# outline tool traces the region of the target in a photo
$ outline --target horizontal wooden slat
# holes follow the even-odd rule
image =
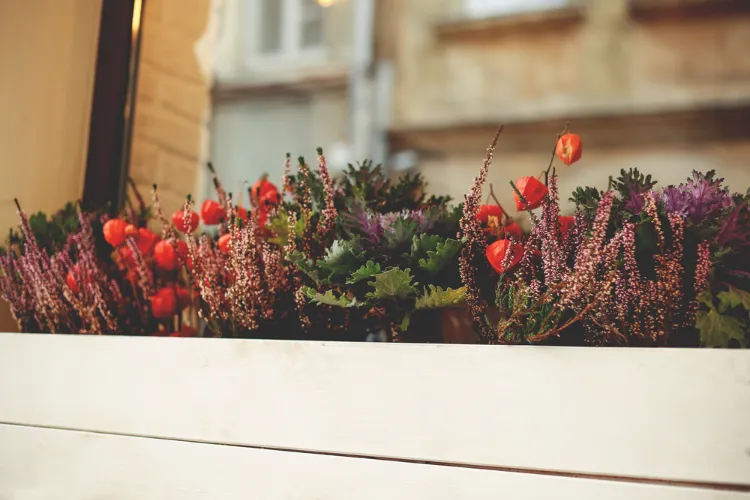
[[[101,337],[0,334],[0,422],[289,449],[526,469],[717,483],[750,484],[750,352],[734,350],[627,349],[365,344],[117,337]]]
[[[132,437],[14,426],[0,425],[0,497],[28,500],[163,500],[168,499],[191,500],[290,500],[295,499],[362,500],[496,500],[501,497],[519,500],[543,499],[610,500],[745,500],[750,496],[744,493],[537,475],[338,457]]]

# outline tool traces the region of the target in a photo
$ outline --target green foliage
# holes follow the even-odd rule
[[[29,215],[29,224],[34,235],[41,248],[45,250],[50,255],[64,246],[69,235],[77,232],[80,228],[80,222],[76,203],[69,202],[60,210],[49,216],[42,212]],[[86,215],[93,230],[95,244],[99,258],[106,259],[111,248],[105,241],[102,235],[100,218],[104,210],[89,212]],[[0,253],[4,253],[14,248],[19,249],[26,240],[20,227],[10,229],[6,242],[7,248],[0,247]]]
[[[735,342],[742,347],[748,347],[747,333],[750,333],[750,293],[731,286],[730,288],[715,295],[716,301],[710,291],[706,291],[698,298],[704,308],[697,313],[696,320],[696,326],[700,333],[700,342],[703,347],[729,347]],[[714,303],[718,301],[718,306]]]
[[[568,200],[576,204],[576,212],[583,212],[588,218],[593,219],[599,203],[601,199],[601,192],[593,187],[580,187],[579,185]]]
[[[372,161],[366,160],[356,166],[349,164],[339,184],[341,188],[341,195],[337,204],[341,209],[354,203],[379,212],[383,209],[390,188],[390,184],[381,165],[374,166]]]
[[[466,295],[466,287],[461,287],[457,289],[450,288],[446,289],[432,285],[429,285],[423,290],[423,294],[415,300],[415,310],[426,309],[432,309],[458,306],[464,303]]]
[[[345,308],[355,308],[360,307],[364,304],[359,303],[355,297],[351,299],[343,295],[341,296],[336,296],[331,290],[327,290],[324,295],[309,287],[303,287],[302,291],[313,303]]]
[[[315,268],[314,262],[306,257],[304,253],[298,250],[296,250],[288,256],[289,261],[293,263],[296,267],[308,276],[311,280],[317,284],[321,282],[319,270]]]
[[[427,271],[430,275],[434,275],[443,270],[446,266],[452,262],[456,262],[456,257],[462,246],[460,241],[452,239],[448,239],[438,242],[434,250],[428,250],[426,259],[419,259],[419,266]]]
[[[716,309],[710,308],[709,312],[703,311],[698,311],[696,318],[696,325],[700,332],[701,345],[704,347],[727,347],[732,340],[736,341],[743,347],[747,346],[744,332],[747,327],[746,323],[732,316],[719,313]]]
[[[724,313],[731,309],[742,306],[746,310],[750,312],[750,293],[734,287],[730,287],[728,290],[717,293],[717,298],[719,301],[719,307],[718,309],[720,313]]]
[[[368,298],[386,301],[394,301],[405,300],[417,294],[416,282],[412,283],[413,277],[409,269],[393,268],[374,276],[374,280],[369,282],[374,291],[366,293]]]
[[[65,207],[50,217],[46,214],[42,212],[29,215],[29,222],[32,232],[42,248],[51,253],[65,245],[68,235],[76,232],[80,226],[80,224],[77,213],[76,204],[68,202]],[[10,230],[8,242],[9,246],[22,244],[25,240],[20,228]]]
[[[362,265],[359,269],[352,273],[350,277],[346,279],[346,284],[354,284],[364,280],[368,279],[381,272],[381,266],[370,259],[366,264]]]
[[[407,174],[397,179],[395,183],[391,182],[381,165],[374,165],[372,161],[367,160],[355,166],[349,164],[339,184],[340,189],[336,204],[339,209],[350,208],[355,205],[380,213],[399,212],[405,210],[415,210],[427,205],[445,205],[450,201],[450,197],[444,196],[426,198],[426,190],[427,184],[423,176],[419,173],[413,175]]]
[[[651,175],[644,176],[637,168],[631,168],[627,171],[621,168],[620,176],[612,181],[612,188],[619,192],[622,198],[627,198],[635,194],[639,194],[644,193],[652,189],[658,182],[653,180]]]
[[[327,249],[324,259],[318,260],[317,264],[320,269],[321,273],[329,282],[336,277],[347,277],[360,268],[362,260],[362,253],[356,249],[354,242],[347,240],[335,240],[331,246]]]
[[[269,219],[268,227],[274,235],[273,237],[269,238],[269,242],[282,247],[286,245],[289,239],[289,213],[285,208],[281,208],[278,213]],[[294,228],[295,238],[301,237],[305,223],[299,219],[296,223]]]
[[[443,239],[440,235],[424,233],[413,237],[412,242],[411,250],[408,256],[409,262],[413,265],[418,265],[419,261],[427,258],[430,251],[434,252],[439,244]]]
[[[394,181],[389,180],[382,166],[366,161],[356,166],[349,165],[347,170],[337,182],[335,204],[339,211],[334,241],[322,242],[328,246],[323,257],[314,261],[301,253],[295,252],[287,258],[316,285],[305,292],[312,303],[350,308],[352,322],[360,314],[363,321],[378,321],[396,330],[408,328],[418,299],[422,308],[449,307],[460,303],[463,298],[456,256],[462,245],[460,241],[453,239],[459,230],[462,207],[447,207],[448,197],[426,197],[426,184],[421,174],[407,174]],[[286,244],[288,236],[287,212],[300,213],[299,207],[292,203],[284,206],[284,210],[268,224],[276,237],[272,241],[278,245]],[[317,198],[319,179],[315,168],[311,168],[311,173],[306,181],[311,187],[313,197]],[[321,198],[313,203],[313,218],[318,215],[323,202]],[[299,189],[299,173],[291,184]],[[418,281],[427,285],[423,292],[418,286]],[[299,242],[302,236],[300,231],[296,236]]]
[[[398,251],[408,248],[417,232],[418,227],[416,221],[401,216],[397,216],[384,232],[384,237],[386,241],[388,249]]]
[[[530,343],[529,337],[540,335],[555,329],[567,318],[568,312],[557,307],[554,301],[541,303],[536,301],[525,283],[513,282],[504,287],[498,285],[497,305],[501,312],[501,319],[498,325],[498,332],[505,341],[512,343]]]
[[[398,211],[403,210],[413,210],[417,209],[423,204],[425,197],[425,188],[427,184],[421,174],[418,173],[413,176],[408,174],[399,178],[396,184],[391,187],[385,199],[384,212]]]

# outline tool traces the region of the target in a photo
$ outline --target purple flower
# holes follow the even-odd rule
[[[675,213],[686,216],[688,211],[688,207],[691,199],[689,193],[681,187],[671,185],[663,189],[661,197],[664,204],[665,208],[668,213]]]
[[[704,174],[695,170],[687,182],[676,186],[669,186],[663,190],[662,199],[668,213],[675,213],[685,216],[694,223],[699,223],[719,215],[727,208],[732,205],[732,199],[728,189],[721,185],[724,179],[714,177],[716,172],[712,170]]]
[[[626,210],[635,215],[639,214],[643,210],[644,204],[643,191],[642,191],[636,187],[630,187],[628,196],[624,200],[624,206]]]

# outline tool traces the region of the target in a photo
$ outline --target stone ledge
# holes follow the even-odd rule
[[[291,81],[278,82],[240,83],[218,83],[210,90],[214,102],[224,102],[259,96],[283,93],[290,94],[302,94],[324,90],[342,89],[348,87],[348,74],[336,74],[309,76]]]
[[[501,142],[504,151],[536,151],[551,147],[557,134],[564,126],[566,120],[570,120],[572,129],[586,137],[587,147],[614,148],[622,146],[635,147],[648,144],[691,143],[731,140],[746,140],[750,135],[750,100],[731,105],[711,104],[700,106],[649,111],[584,113],[550,118],[504,120],[500,116],[496,122],[466,122],[433,127],[391,129],[388,134],[392,152],[414,149],[429,155],[464,154],[474,154],[480,157],[500,124],[504,124],[505,128]]]
[[[442,21],[435,25],[435,31],[438,39],[446,41],[468,41],[503,35],[509,33],[527,32],[531,29],[539,30],[552,29],[558,30],[565,27],[573,26],[584,20],[585,9],[577,3],[572,3],[568,6],[509,15],[504,15],[481,18],[460,18]]]
[[[746,0],[630,0],[629,11],[632,18],[639,21],[662,21],[682,20],[688,18],[699,18],[745,14],[750,14],[750,1]]]

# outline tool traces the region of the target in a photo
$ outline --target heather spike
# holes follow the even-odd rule
[[[318,236],[319,240],[325,242],[334,227],[338,213],[335,207],[334,200],[334,186],[326,163],[326,159],[323,153],[323,148],[317,147],[318,159],[318,164],[319,174],[323,183],[325,206],[322,211],[322,216],[318,232]]]
[[[467,288],[466,301],[474,321],[479,328],[481,337],[487,342],[494,342],[495,335],[492,331],[484,318],[487,302],[482,296],[478,283],[477,266],[479,262],[483,262],[486,245],[477,215],[482,201],[482,186],[486,181],[496,146],[503,128],[500,127],[488,149],[478,175],[474,180],[466,198],[460,223],[461,233],[458,237],[463,237],[465,242],[459,258],[459,269],[462,281]]]

